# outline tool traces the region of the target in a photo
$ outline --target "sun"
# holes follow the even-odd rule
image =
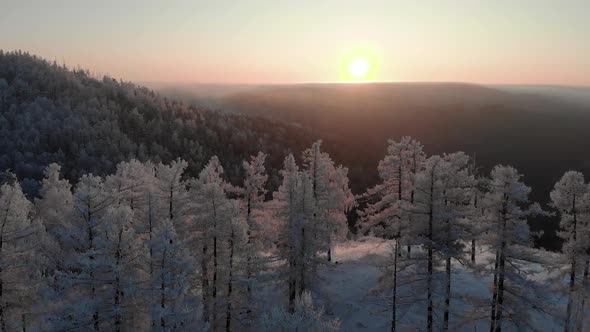
[[[342,82],[370,82],[374,81],[381,66],[381,58],[379,49],[372,46],[357,46],[342,50],[339,60],[338,65]]]
[[[354,59],[353,58],[348,67],[348,71],[351,77],[357,79],[365,79],[369,71],[369,62],[366,58],[362,57],[358,57]]]

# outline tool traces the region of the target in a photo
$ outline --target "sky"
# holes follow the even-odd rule
[[[94,73],[137,82],[214,83],[250,84],[327,82],[347,81],[347,67],[354,57],[366,58],[371,68],[365,79],[380,81],[430,81],[508,84],[590,85],[590,1],[524,0],[514,1],[498,0],[346,1],[282,1],[236,0],[230,1],[170,0],[118,1],[56,0],[50,1],[0,0],[0,49],[27,51],[52,61],[86,69]]]

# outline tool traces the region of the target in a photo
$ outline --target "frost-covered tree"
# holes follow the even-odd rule
[[[142,264],[145,260],[143,243],[136,234],[133,227],[133,212],[130,207],[123,205],[113,205],[107,209],[99,228],[96,244],[96,258],[95,264],[96,277],[92,281],[97,288],[98,306],[101,318],[101,323],[114,331],[128,330],[137,326],[137,320],[138,310],[141,306],[143,300],[141,288],[143,277]]]
[[[470,203],[474,179],[468,172],[469,157],[462,152],[445,154],[439,166],[441,171],[439,180],[443,189],[441,195],[442,202],[438,208],[439,214],[436,218],[435,233],[433,237],[435,251],[443,258],[445,267],[444,307],[442,331],[449,331],[450,303],[452,295],[452,259],[462,261],[464,254],[464,243],[470,238],[469,234],[471,223],[468,219],[472,215]]]
[[[447,174],[448,165],[442,157],[438,156],[431,156],[425,163],[424,169],[416,175],[415,184],[415,197],[414,202],[411,206],[411,210],[416,224],[407,233],[414,234],[419,241],[418,243],[422,243],[426,252],[426,289],[427,317],[426,330],[430,332],[433,330],[434,302],[434,296],[435,292],[434,287],[435,247],[435,237],[436,227],[443,221],[445,204],[444,199],[444,180]]]
[[[39,245],[40,249],[37,253],[36,260],[43,272],[43,285],[48,287],[43,291],[44,301],[39,302],[41,312],[52,312],[58,310],[64,290],[63,284],[59,279],[66,267],[65,259],[70,252],[70,244],[69,231],[72,227],[71,220],[74,206],[71,185],[68,180],[60,178],[60,166],[56,164],[50,164],[45,170],[45,177],[42,181],[39,191],[39,196],[35,201],[36,217],[43,227],[39,234]]]
[[[65,241],[62,237],[66,234],[66,230],[69,226],[67,222],[73,208],[73,196],[71,190],[71,185],[67,179],[60,178],[60,173],[61,167],[53,162],[45,169],[44,173],[45,177],[41,182],[41,186],[39,192],[39,198],[35,202],[37,213],[37,217],[41,218],[48,232],[62,242]]]
[[[348,186],[348,170],[341,166],[336,166],[328,154],[321,151],[321,141],[317,141],[308,149],[303,152],[303,161],[304,169],[311,182],[312,208],[311,206],[312,219],[308,221],[315,238],[320,238],[319,245],[326,246],[328,263],[332,261],[332,245],[333,237],[340,235],[346,230],[346,212],[354,205],[354,198]],[[323,248],[316,248],[320,250]]]
[[[39,224],[33,221],[33,205],[26,198],[18,182],[14,177],[9,183],[5,183],[0,186],[0,331],[11,331],[27,327],[20,325],[21,317],[32,309],[37,297],[37,280],[40,276],[40,269],[35,263],[38,235],[40,231]]]
[[[218,158],[214,156],[200,173],[198,178],[190,182],[190,197],[195,217],[192,227],[194,232],[199,233],[197,243],[200,248],[201,260],[201,282],[204,310],[204,321],[210,321],[213,328],[217,326],[220,315],[219,311],[222,301],[218,298],[222,297],[222,289],[226,286],[225,275],[228,271],[226,261],[228,252],[226,244],[230,234],[232,218],[234,218],[236,211],[234,202],[228,198],[228,192],[234,188],[222,178],[223,170]]]
[[[248,244],[248,237],[247,232],[249,228],[239,214],[239,203],[235,200],[231,202],[233,206],[232,217],[230,221],[227,243],[227,256],[226,309],[225,313],[226,317],[225,328],[226,331],[232,331],[234,312],[238,304],[242,304],[244,302],[239,300],[241,294],[236,292],[235,282],[241,277],[244,270],[252,272],[252,261],[248,262],[247,260],[250,256],[248,251],[252,249],[252,243]],[[254,304],[246,302],[246,306],[248,309]],[[246,274],[246,277],[251,277],[251,275]],[[247,296],[246,301],[250,299]],[[249,266],[250,270],[246,270]],[[250,283],[250,280],[245,281]]]
[[[260,327],[262,331],[266,331],[295,332],[300,331],[323,332],[338,331],[340,327],[340,321],[337,319],[332,319],[325,317],[324,308],[315,306],[310,293],[307,291],[296,299],[294,311],[286,310],[283,308],[274,308],[264,314],[261,318]]]
[[[470,252],[471,265],[476,263],[476,241],[481,235],[484,229],[483,222],[484,210],[481,204],[481,201],[486,189],[486,178],[480,175],[480,171],[476,163],[475,156],[474,156],[468,168],[469,174],[472,178],[470,193],[471,197],[470,204],[471,207],[468,220],[469,222],[469,232],[471,237]]]
[[[384,278],[382,285],[392,289],[391,303],[392,315],[391,330],[395,331],[397,326],[398,274],[406,264],[401,262],[401,242],[408,243],[407,253],[409,258],[413,236],[408,230],[413,226],[411,222],[413,217],[407,210],[406,206],[413,204],[416,196],[414,184],[415,174],[423,168],[425,156],[420,143],[410,137],[404,137],[399,142],[389,139],[386,157],[379,162],[378,169],[381,182],[368,190],[364,197],[368,202],[364,210],[358,212],[363,231],[372,229],[375,234],[389,238],[394,238],[395,242],[390,266],[386,270],[391,280]]]
[[[83,175],[75,187],[73,196],[74,200],[74,207],[70,222],[71,226],[67,231],[65,244],[68,249],[66,253],[65,266],[61,279],[70,298],[62,308],[61,321],[57,324],[62,324],[66,327],[71,326],[78,327],[90,327],[99,331],[101,319],[97,289],[100,285],[97,259],[99,254],[97,247],[98,229],[103,221],[106,210],[112,205],[113,197],[105,189],[104,183],[101,177],[90,175]]]
[[[265,196],[267,191],[265,188],[268,177],[265,168],[265,161],[267,156],[260,151],[256,156],[252,156],[249,162],[244,160],[242,165],[245,174],[243,187],[240,191],[240,216],[245,220],[246,234],[246,241],[243,254],[245,259],[246,299],[248,306],[247,313],[249,314],[252,310],[251,306],[253,306],[252,293],[253,280],[263,267],[264,261],[260,255],[265,240],[263,237],[264,220],[270,219],[264,209]],[[232,235],[231,244],[233,249],[234,241]]]
[[[534,272],[526,270],[525,263],[533,261],[539,261],[538,253],[530,250],[531,242],[531,235],[527,221],[527,217],[534,213],[540,212],[539,206],[530,204],[528,198],[531,188],[526,186],[521,180],[522,176],[513,167],[500,165],[493,168],[490,175],[489,190],[483,198],[482,203],[485,209],[485,221],[487,225],[487,236],[481,240],[495,254],[491,262],[494,266],[493,274],[490,330],[498,332],[509,324],[518,329],[533,328],[536,322],[531,318],[528,308],[540,311],[544,310],[542,294],[531,276]]]
[[[564,326],[564,332],[569,332],[571,328],[582,322],[584,319],[583,315],[577,319],[573,314],[578,310],[574,310],[576,293],[576,274],[581,269],[581,265],[584,265],[584,275],[582,279],[582,283],[587,283],[588,273],[588,250],[590,246],[588,242],[590,215],[590,197],[588,184],[586,184],[582,173],[573,171],[567,171],[555,185],[554,189],[550,193],[552,204],[559,212],[561,219],[560,226],[561,230],[558,235],[564,240],[563,252],[570,265],[568,298]],[[583,305],[578,309],[583,313],[585,309]],[[583,299],[585,296],[582,289],[581,296]]]
[[[181,159],[177,159],[172,161],[169,165],[166,165],[161,163],[156,166],[156,184],[162,205],[161,207],[166,213],[166,218],[170,219],[173,222],[185,215],[188,204],[187,205],[186,184],[182,178],[183,174],[188,166],[187,162]]]
[[[386,157],[379,162],[378,169],[382,182],[369,190],[364,196],[369,200],[366,208],[359,213],[365,229],[379,227],[376,233],[388,237],[395,238],[402,237],[403,229],[408,226],[408,215],[401,206],[406,202],[413,203],[415,196],[414,184],[415,174],[424,167],[425,156],[420,143],[410,137],[403,137],[400,142],[389,140]]]
[[[311,215],[312,193],[312,186],[309,176],[305,173],[300,171],[293,155],[289,154],[285,159],[283,168],[281,172],[283,179],[282,183],[278,190],[274,192],[272,204],[278,227],[278,243],[279,249],[278,254],[286,263],[285,276],[287,280],[288,288],[289,310],[293,313],[296,298],[298,293],[302,294],[306,287],[306,283],[313,271],[313,266],[315,262],[310,259],[315,250],[312,244],[313,235],[306,231],[306,226]]]
[[[150,162],[143,163],[137,160],[133,159],[128,162],[122,162],[117,165],[116,170],[114,174],[106,177],[105,184],[108,191],[112,193],[117,200],[118,204],[123,204],[129,206],[133,211],[145,209],[146,201],[146,193],[152,193],[147,190],[149,186],[153,186],[155,181],[155,170],[153,164]],[[177,179],[171,180],[176,181]]]
[[[180,330],[184,329],[195,328],[201,325],[200,320],[195,316],[195,312],[200,310],[200,301],[191,290],[195,272],[195,263],[186,244],[178,235],[172,223],[167,218],[156,227],[150,240],[152,251],[151,261],[153,266],[149,281],[149,298],[152,326],[154,330],[165,331],[176,329]]]

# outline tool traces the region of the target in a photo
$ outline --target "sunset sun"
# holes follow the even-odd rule
[[[356,79],[365,79],[369,70],[369,63],[367,59],[363,57],[357,57],[350,62],[348,69],[350,76]]]
[[[376,47],[363,45],[357,46],[346,49],[342,52],[339,61],[339,68],[342,81],[347,82],[369,82],[375,80],[377,73],[380,69],[381,59],[380,52]]]

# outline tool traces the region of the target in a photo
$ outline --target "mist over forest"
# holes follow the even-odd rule
[[[387,139],[398,139],[404,136],[411,136],[421,140],[428,154],[438,154],[451,151],[463,151],[475,159],[479,168],[485,173],[498,163],[514,166],[524,174],[526,183],[532,186],[531,200],[546,204],[549,200],[548,194],[556,180],[567,170],[576,170],[588,175],[590,171],[590,133],[585,126],[590,120],[590,89],[581,87],[496,85],[492,86],[456,83],[328,83],[322,84],[273,85],[264,86],[246,85],[192,85],[172,84],[156,87],[164,95],[177,98],[193,105],[207,105],[212,108],[240,114],[259,116],[283,123],[299,125],[319,132],[326,142],[325,148],[335,159],[348,167],[353,192],[360,193],[378,181],[376,166],[387,146]],[[557,218],[537,217],[530,220],[532,228],[546,233],[535,243],[551,250],[558,250],[562,244],[555,233],[558,226]]]
[[[255,85],[196,85],[154,84],[149,87],[65,66],[22,51],[0,51],[0,331],[450,331],[586,331],[590,325],[588,299],[590,260],[590,148],[590,111],[585,88],[520,86],[488,86],[458,83],[400,83]]]

